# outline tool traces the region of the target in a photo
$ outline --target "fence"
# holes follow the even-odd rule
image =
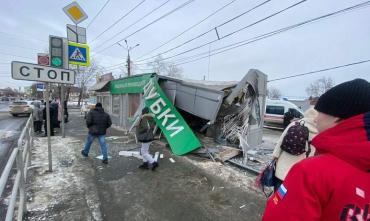
[[[22,131],[18,141],[17,147],[13,149],[11,154],[3,171],[0,178],[0,197],[2,197],[6,184],[9,178],[10,173],[16,161],[16,165],[17,171],[8,205],[5,221],[13,220],[15,210],[18,196],[18,189],[19,191],[19,196],[17,220],[23,220],[23,215],[27,212],[26,201],[26,194],[25,185],[27,181],[27,169],[31,162],[31,150],[33,146],[33,118],[31,114],[25,127]]]

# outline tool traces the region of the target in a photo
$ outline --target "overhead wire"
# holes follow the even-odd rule
[[[179,6],[172,10],[166,13],[153,21],[142,27],[132,33],[121,39],[106,47],[101,50],[100,50],[96,53],[100,53],[111,47],[120,42],[127,39],[128,38],[134,35],[148,27],[153,24],[159,21],[177,11],[191,3],[196,0],[188,0],[188,1]]]
[[[171,1],[169,0],[167,0],[167,1],[163,3],[146,14],[139,19],[134,22],[123,29],[117,33],[112,36],[112,37],[108,39],[104,42],[95,48],[98,48],[102,46],[114,38],[130,28],[138,23],[156,11],[165,5],[169,2]]]
[[[130,10],[125,14],[122,16],[111,25],[102,32],[91,41],[91,43],[93,42],[100,37],[109,30],[121,21],[130,14],[137,8],[145,2],[147,0],[143,0],[136,5]]]
[[[220,25],[216,26],[217,27],[221,27],[221,26],[226,24],[240,17],[245,14],[250,12],[258,8],[271,1],[272,0],[267,0],[263,2],[240,14],[224,22]],[[211,29],[187,41],[181,44],[180,45],[161,53],[167,53],[167,51],[173,50],[186,44],[198,38],[199,38],[212,31],[214,31],[214,28]],[[148,60],[152,58],[158,57],[156,56],[152,56],[152,57],[140,60],[137,62]],[[124,62],[113,65],[108,67],[111,67],[118,66],[124,64]],[[214,42],[213,40],[212,42],[208,42],[210,43]],[[153,62],[148,62],[151,63]]]
[[[87,30],[90,26],[100,14],[104,9],[110,1],[111,0],[107,0],[105,4],[103,6],[99,11],[93,18],[89,23],[86,28]]]
[[[216,52],[209,55],[211,56],[219,54],[248,44],[276,35],[308,24],[337,15],[347,13],[347,12],[369,6],[370,1],[367,1],[362,3],[333,12],[311,19],[289,26],[272,31],[246,40],[241,41],[225,46],[213,50],[210,52]],[[197,61],[203,59],[208,58],[208,51],[197,55],[201,56],[200,55],[204,54],[205,56],[189,61],[181,63],[176,64],[176,65],[180,65]],[[199,48],[200,47],[195,47],[194,50]],[[149,64],[154,62],[149,62],[145,64]],[[166,59],[165,57],[163,60]]]
[[[362,64],[370,62],[370,59],[366,60],[364,60],[356,62],[331,67],[318,70],[306,72],[304,73],[287,76],[285,77],[277,78],[270,80],[266,81],[269,82],[283,80],[297,77],[314,74],[317,73],[328,71],[337,69],[352,66]]]
[[[261,3],[234,17],[226,21],[221,24],[206,31],[180,44],[165,51],[158,54],[165,54],[176,49],[181,47],[199,38],[204,36],[209,33],[215,31],[215,29],[216,29],[225,25],[233,21],[237,18],[241,17],[241,16],[253,11],[266,4],[272,0],[267,0]],[[139,62],[152,59],[153,58],[157,57],[157,55],[144,59],[138,60],[138,62]]]
[[[194,24],[182,32],[164,43],[148,52],[143,55],[139,56],[138,59],[139,59],[146,56],[159,49],[176,39],[178,38],[189,31],[196,27],[202,23],[227,7],[236,1],[238,0],[233,0],[231,1],[219,8],[215,11],[210,14],[198,22]]]
[[[218,41],[228,37],[239,32],[244,30],[247,28],[251,27],[260,23],[275,16],[288,10],[301,4],[308,0],[303,0],[301,1],[296,3],[274,13],[270,15],[258,20],[231,33],[214,40],[208,42],[190,49],[184,51],[168,57],[160,59],[163,60],[167,60],[178,56],[195,50],[211,44]]]
[[[209,55],[209,51],[195,55],[186,58],[182,58],[185,60],[200,56],[204,54],[207,55],[202,57],[192,60],[185,62],[175,64],[180,65],[193,62],[207,58],[210,56],[212,56],[223,53],[230,50],[261,40],[293,29],[298,28],[307,24],[310,24],[325,19],[329,18],[333,16],[342,14],[358,9],[369,6],[370,1],[366,1],[340,10],[336,11],[301,22],[297,23],[293,25],[278,29],[249,39],[241,41],[225,46],[212,50],[213,53]],[[147,62],[149,63],[137,64],[135,65],[147,65],[154,62]],[[117,66],[122,64],[122,63],[107,67]]]

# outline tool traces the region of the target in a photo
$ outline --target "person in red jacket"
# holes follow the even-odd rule
[[[338,85],[330,89],[320,97],[315,107],[319,113],[316,119],[319,134],[312,140],[312,144],[316,147],[317,155],[306,159],[293,166],[283,183],[273,195],[268,200],[262,220],[267,221],[314,221],[318,220],[327,221],[370,221],[370,83],[362,79],[356,79]]]

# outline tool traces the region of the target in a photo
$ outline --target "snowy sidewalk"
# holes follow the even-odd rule
[[[141,162],[136,157],[125,157],[118,154],[121,150],[129,150],[136,147],[131,138],[125,135],[121,131],[111,128],[107,135],[107,141],[111,158],[108,165],[104,165],[96,156],[100,155],[99,145],[95,141],[88,158],[82,157],[80,153],[87,133],[83,117],[77,112],[71,111],[70,116],[71,121],[67,125],[67,138],[61,138],[60,136],[52,137],[53,165],[53,172],[48,172],[47,138],[39,138],[35,139],[28,191],[28,212],[27,220],[136,220],[184,221],[193,220],[246,220],[260,220],[266,200],[253,186],[255,177],[247,173],[239,171],[223,165],[192,156],[184,157],[176,157],[166,148],[153,144],[151,152],[159,151],[165,157],[159,160],[159,166],[155,172],[137,169]]]
[[[37,138],[34,143],[35,147],[33,153],[32,164],[29,177],[31,181],[28,188],[31,190],[28,198],[30,202],[28,202],[28,220],[102,220],[100,209],[100,204],[98,196],[98,192],[94,184],[95,174],[94,169],[90,167],[86,161],[82,161],[78,159],[78,151],[80,149],[80,140],[68,137],[62,138],[57,136],[52,138],[53,166],[53,172],[48,172],[47,138]]]

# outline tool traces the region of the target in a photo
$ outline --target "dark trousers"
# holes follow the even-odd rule
[[[42,128],[42,121],[34,121],[34,132],[41,132]]]
[[[65,110],[64,115],[64,119],[65,121],[63,122],[67,123],[68,121],[68,119],[69,115],[67,110]]]
[[[51,136],[54,136],[54,126],[51,122],[50,127],[50,132]],[[47,135],[47,121],[44,121],[44,125],[45,135]]]

